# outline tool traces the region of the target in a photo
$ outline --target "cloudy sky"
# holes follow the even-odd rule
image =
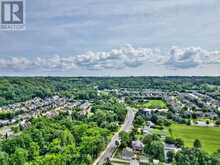
[[[85,0],[78,1],[72,0],[59,1],[49,0],[26,0],[26,30],[14,32],[8,31],[0,31],[0,75],[10,75],[31,76],[36,75],[49,76],[116,76],[141,75],[150,76],[155,75],[159,76],[178,75],[209,75],[213,76],[220,75],[220,0],[185,0],[181,1],[173,0]]]

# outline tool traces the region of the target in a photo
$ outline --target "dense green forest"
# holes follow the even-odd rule
[[[153,89],[168,90],[170,91],[175,90],[181,91],[188,90],[204,90],[210,92],[215,92],[220,91],[220,77],[75,77],[71,78],[53,77],[28,77],[24,78],[14,77],[0,77],[0,106],[5,105],[11,103],[18,102],[30,99],[34,97],[44,97],[49,96],[53,94],[63,94],[67,96],[73,96],[77,98],[88,98],[95,97],[94,87],[98,87],[100,89],[125,88]]]
[[[95,125],[87,124],[80,122],[70,120],[63,117],[58,120],[54,119],[39,118],[33,121],[30,129],[24,131],[21,135],[15,138],[8,140],[3,141],[1,144],[0,163],[5,165],[9,164],[22,165],[28,162],[28,164],[58,164],[62,165],[71,164],[90,164],[97,154],[104,148],[110,134],[110,131],[104,128],[100,128]]]
[[[73,109],[71,115],[68,113],[64,113],[55,118],[51,119],[41,117],[31,120],[31,127],[21,132],[19,136],[1,141],[0,146],[0,165],[52,165],[56,164],[61,165],[90,165],[101,151],[103,150],[113,134],[124,120],[127,111],[124,105],[118,102],[116,98],[108,95],[103,95],[93,102],[92,115],[82,115],[77,109]]]

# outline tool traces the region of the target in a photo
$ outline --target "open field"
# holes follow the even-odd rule
[[[203,150],[209,153],[213,153],[214,152],[218,149],[220,149],[220,128],[213,127],[213,128],[206,127],[188,126],[180,124],[172,124],[170,128],[171,128],[172,132],[172,136],[175,138],[180,138],[184,140],[185,146],[192,147],[193,143],[193,142],[195,139],[199,139],[201,141]]]
[[[138,103],[136,106],[136,107],[141,108],[145,108],[154,109],[158,108],[159,109],[166,109],[167,107],[167,105],[165,101],[161,100],[149,100],[149,101],[142,103]]]

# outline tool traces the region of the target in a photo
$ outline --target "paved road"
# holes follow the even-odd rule
[[[132,126],[133,121],[135,116],[135,111],[130,108],[128,108],[128,110],[126,118],[123,125],[121,127],[119,131],[112,137],[111,141],[107,146],[106,148],[100,155],[93,164],[94,165],[103,165],[103,164],[107,158],[111,158],[112,154],[113,154],[117,147],[115,143],[117,141],[119,141],[119,132],[124,131],[128,132],[129,130]]]

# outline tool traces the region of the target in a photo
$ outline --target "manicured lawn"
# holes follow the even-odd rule
[[[172,124],[170,128],[171,128],[172,132],[172,136],[176,138],[180,138],[184,140],[185,144],[185,146],[192,147],[193,143],[195,139],[199,139],[201,141],[203,150],[209,153],[213,153],[214,152],[218,149],[220,149],[220,128],[215,127],[213,128],[206,127],[188,126],[180,124]]]
[[[161,100],[150,100],[144,103],[138,103],[137,106],[138,108],[142,108],[157,109],[155,108],[162,109],[166,109],[167,107],[167,105],[165,101]]]

